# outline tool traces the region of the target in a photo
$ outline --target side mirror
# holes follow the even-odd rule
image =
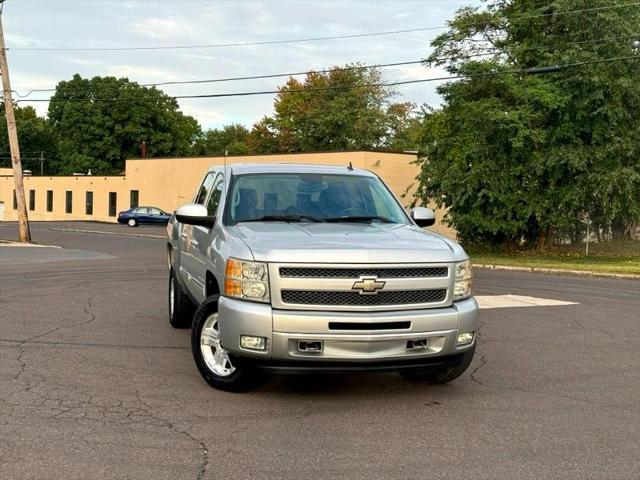
[[[435,224],[435,214],[433,210],[429,208],[421,207],[416,207],[411,210],[410,215],[412,219],[418,226],[423,227],[431,226]]]
[[[184,224],[202,226],[208,228],[212,228],[215,222],[216,217],[208,215],[207,209],[205,206],[197,204],[187,204],[177,209],[175,213],[177,221]]]

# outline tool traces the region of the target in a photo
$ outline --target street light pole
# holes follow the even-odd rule
[[[31,238],[24,191],[23,174],[20,156],[18,136],[12,102],[10,81],[6,55],[6,51],[2,23],[2,11],[4,0],[0,0],[0,72],[2,76],[3,95],[10,148],[14,177],[20,241],[26,243],[31,242]]]

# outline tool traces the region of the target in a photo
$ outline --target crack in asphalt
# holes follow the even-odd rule
[[[483,387],[523,393],[576,401],[594,405],[610,407],[624,407],[623,405],[600,402],[582,398],[565,395],[556,394],[542,391],[536,391],[513,387],[509,387],[494,385],[489,385],[485,383],[478,378],[478,374],[482,368],[488,365],[486,354],[478,353],[475,355],[481,363],[473,369],[470,374],[470,380],[475,383]],[[476,341],[479,346],[486,342],[481,335],[481,328],[484,324],[483,320],[479,318]],[[575,319],[579,328],[584,331],[590,330],[584,326],[579,319]],[[593,329],[602,333],[606,334],[608,333],[597,329]],[[613,340],[613,335],[609,334]]]
[[[96,314],[90,311],[93,306],[92,302],[93,300],[93,295],[88,298],[87,303],[83,308],[84,313],[89,316],[89,319],[72,325],[64,325],[56,327],[46,332],[28,338],[24,340],[20,341],[19,345],[23,345],[27,343],[31,343],[35,340],[46,336],[61,330],[66,329],[80,327],[88,324],[93,322],[96,318]]]
[[[478,378],[478,374],[481,368],[482,368],[487,365],[486,355],[482,354],[478,354],[477,356],[480,361],[480,363],[470,374],[470,380],[479,385],[484,387],[488,386],[480,380]]]
[[[475,383],[481,386],[486,387],[486,386],[478,377],[479,371],[487,365],[486,355],[479,352],[475,356],[480,360],[480,364],[476,367],[473,370],[470,374],[470,380]],[[478,322],[478,329],[476,333],[476,345],[483,345],[484,343],[483,339],[481,335],[481,330],[484,325],[482,318],[482,314],[479,315]]]
[[[136,387],[136,397],[140,403],[144,406],[147,414],[157,420],[163,423],[167,428],[176,433],[183,435],[192,442],[195,443],[202,452],[202,458],[199,467],[198,474],[195,480],[204,480],[209,463],[209,450],[204,441],[195,437],[187,430],[178,428],[175,424],[168,420],[159,416],[153,412],[153,407],[147,403],[141,398],[139,390]]]
[[[41,334],[39,334],[17,342],[16,346],[18,353],[16,358],[19,364],[18,370],[13,377],[13,381],[19,381],[24,374],[27,368],[27,363],[25,359],[26,353],[24,346],[31,343],[37,343],[35,340],[55,332],[63,329],[80,327],[92,323],[96,318],[96,314],[91,311],[93,307],[93,296],[90,296],[87,300],[87,304],[83,307],[83,311],[89,318],[73,325],[63,326],[59,326]],[[26,392],[30,391],[33,385],[32,379],[27,379],[23,390]],[[11,394],[1,397],[1,401],[5,401]],[[44,376],[36,374],[33,375],[40,377],[40,381],[44,381]]]
[[[26,363],[23,358],[25,354],[24,346],[21,344],[17,345],[18,353],[17,359],[20,364],[19,370],[18,371],[14,377],[14,380],[18,380],[22,375],[24,372],[26,368]]]
[[[475,383],[485,388],[519,392],[523,393],[575,401],[594,405],[621,408],[625,405],[606,403],[608,402],[600,402],[582,398],[565,395],[556,394],[542,391],[537,391],[514,387],[510,387],[495,385],[490,385],[485,383],[478,379],[477,375],[480,370],[488,364],[485,354],[476,355],[480,361],[480,364],[470,373],[470,380]]]
[[[27,363],[25,359],[26,353],[23,344],[17,344],[17,350],[18,354],[16,358],[19,364],[18,370],[12,378],[13,381],[20,383],[24,382],[24,387],[22,390],[25,392],[29,392],[32,388],[35,382],[30,378],[22,379],[27,369]],[[0,401],[6,403],[6,400],[15,393],[10,391],[1,397],[0,396]],[[32,374],[33,377],[38,377],[38,381],[40,382],[44,381],[45,376],[38,374]]]

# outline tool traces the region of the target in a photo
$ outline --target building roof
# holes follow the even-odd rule
[[[258,153],[234,154],[227,155],[227,158],[258,157],[300,156],[308,155],[327,154],[363,153],[370,153],[394,155],[408,155],[416,157],[418,152],[416,151],[397,151],[378,149],[380,150],[373,149],[369,150],[333,150],[319,151],[297,152]],[[128,161],[149,160],[171,159],[180,158],[218,158],[223,159],[226,155],[200,155],[198,156],[148,157],[133,157],[127,158]]]
[[[227,169],[230,169],[232,173],[236,175],[245,174],[268,173],[313,173],[336,174],[354,174],[362,176],[376,176],[367,170],[360,169],[355,167],[351,168],[347,165],[342,166],[315,164],[277,163],[261,163],[253,164],[249,163],[247,164],[227,164]],[[220,165],[211,168],[211,170],[220,169]]]

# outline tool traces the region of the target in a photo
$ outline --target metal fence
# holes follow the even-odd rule
[[[640,222],[595,222],[587,217],[562,233],[556,232],[550,240],[549,250],[555,253],[564,254],[577,254],[591,256],[616,257],[637,257],[640,263]]]

